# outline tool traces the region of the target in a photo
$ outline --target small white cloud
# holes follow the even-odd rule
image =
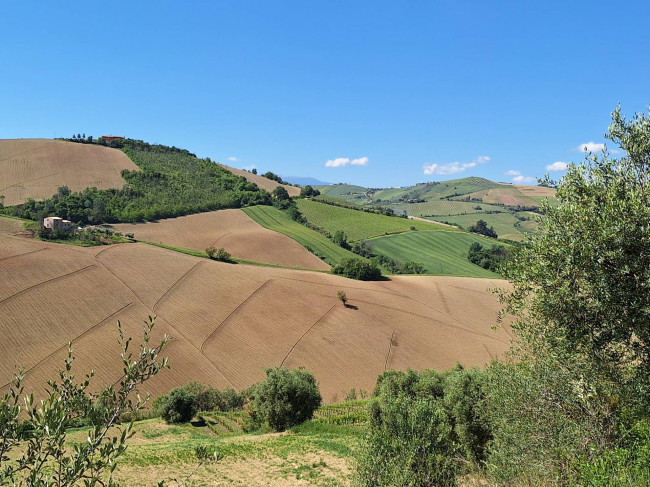
[[[479,164],[490,162],[489,161],[492,159],[488,156],[480,156],[472,162]]]
[[[557,161],[552,164],[546,165],[546,170],[551,171],[563,171],[567,169],[568,165],[566,162],[558,161]]]
[[[513,182],[518,184],[529,183],[536,181],[536,177],[522,176],[524,175],[519,175],[514,177],[513,178]]]
[[[365,166],[367,165],[369,161],[368,157],[362,157],[354,159],[346,158],[337,158],[332,160],[328,160],[325,164],[326,167],[343,167],[348,165],[352,165]]]
[[[592,141],[585,143],[579,145],[575,150],[582,152],[587,152],[594,153],[599,152],[605,149],[605,144],[601,143],[596,143]]]
[[[239,158],[235,157],[228,157],[228,161],[234,162],[238,162],[239,160]]]
[[[448,175],[462,172],[479,164],[487,163],[492,159],[488,156],[479,156],[479,157],[468,163],[455,162],[443,164],[439,164],[435,163],[431,164],[424,164],[423,167],[424,174],[429,175],[435,174],[440,175]]]
[[[521,176],[521,172],[516,170],[510,170],[506,172],[505,175],[512,176]]]

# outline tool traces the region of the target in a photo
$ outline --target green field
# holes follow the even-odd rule
[[[409,231],[412,226],[419,230],[430,230],[455,231],[455,229],[436,224],[377,214],[339,207],[311,200],[300,199],[296,201],[300,211],[309,222],[323,228],[331,234],[341,230],[347,234],[349,241],[353,242],[378,236]]]
[[[364,206],[374,206],[378,205],[391,208],[398,214],[406,213],[411,216],[423,217],[436,221],[445,222],[466,227],[475,223],[479,218],[484,220],[494,227],[500,238],[516,240],[523,240],[525,233],[534,232],[537,228],[537,224],[531,221],[521,221],[516,218],[519,208],[515,206],[505,206],[502,201],[518,201],[520,205],[535,207],[548,198],[540,196],[530,196],[536,193],[534,189],[523,190],[513,185],[493,182],[482,178],[471,177],[441,182],[420,183],[413,186],[399,188],[369,189],[348,185],[340,185],[321,187],[320,191],[324,195]],[[549,198],[549,203],[553,205],[557,204],[557,198]],[[371,197],[370,201],[364,193]],[[509,196],[517,200],[508,199]]]
[[[128,441],[128,449],[120,458],[115,476],[121,485],[157,485],[157,481],[176,478],[182,480],[198,466],[194,454],[195,447],[204,446],[210,453],[218,451],[221,461],[201,467],[194,473],[186,485],[205,486],[247,485],[252,486],[278,485],[288,478],[302,482],[306,485],[329,486],[349,485],[355,452],[360,446],[365,430],[364,426],[351,426],[344,424],[326,423],[321,420],[311,421],[295,427],[285,434],[245,434],[233,427],[234,431],[224,435],[199,419],[195,422],[177,425],[168,425],[159,418],[135,422],[136,435]],[[73,444],[82,444],[86,436],[86,428],[69,434],[69,441]],[[167,485],[179,485],[173,482]]]
[[[480,213],[461,215],[455,215],[442,218],[450,223],[461,226],[465,228],[476,224],[479,218],[487,222],[488,227],[493,227],[498,235],[499,239],[508,239],[518,241],[522,241],[525,237],[526,232],[536,228],[534,222],[526,221],[519,221],[512,212],[504,213],[490,214]]]
[[[358,257],[357,255],[340,247],[323,235],[300,224],[292,220],[283,212],[273,207],[267,206],[255,206],[241,209],[248,215],[265,228],[281,233],[293,239],[329,264],[335,265],[344,259]]]
[[[476,213],[491,211],[494,212],[504,212],[508,211],[502,206],[493,205],[484,203],[435,199],[431,199],[421,203],[399,203],[394,206],[395,211],[406,211],[409,215],[426,217],[431,216],[444,218],[452,215]]]
[[[419,231],[375,238],[367,241],[373,246],[373,252],[403,262],[412,261],[422,264],[429,275],[443,275],[469,277],[476,277],[499,278],[498,274],[484,269],[470,262],[467,257],[469,249],[472,243],[477,242],[486,247],[497,244],[495,240],[473,234],[461,232]]]

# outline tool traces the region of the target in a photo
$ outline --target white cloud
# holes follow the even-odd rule
[[[235,162],[239,161],[239,158],[235,157],[228,157],[228,161]]]
[[[526,176],[522,175],[521,171],[515,170],[509,170],[504,174],[512,177],[512,182],[516,184],[520,184],[529,183],[536,181],[536,177]]]
[[[568,163],[560,161],[557,161],[552,164],[546,165],[546,170],[551,171],[563,171],[567,169],[568,165]]]
[[[479,157],[468,163],[455,162],[443,164],[439,164],[435,163],[431,164],[424,164],[423,167],[424,174],[429,175],[435,174],[440,175],[448,175],[462,172],[479,164],[487,163],[492,159],[488,156],[479,156]]]
[[[348,165],[352,165],[365,166],[367,165],[369,161],[368,157],[362,157],[354,159],[344,158],[337,158],[332,160],[328,160],[325,164],[326,167],[343,167]]]
[[[582,152],[587,152],[594,153],[602,151],[605,147],[605,144],[601,143],[596,143],[592,141],[585,143],[579,145],[575,150]]]
[[[513,182],[519,184],[535,182],[537,178],[533,177],[526,176],[520,175],[513,177]]]

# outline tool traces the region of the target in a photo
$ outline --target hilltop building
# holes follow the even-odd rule
[[[43,222],[43,227],[51,230],[52,231],[57,231],[57,230],[69,232],[72,231],[72,222],[68,220],[65,220],[60,217],[51,216],[45,218]]]
[[[114,140],[120,139],[123,140],[125,139],[125,136],[104,135],[103,135],[100,137],[102,138],[107,142],[105,143],[109,144]]]

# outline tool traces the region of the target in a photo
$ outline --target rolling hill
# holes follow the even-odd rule
[[[555,205],[555,190],[547,187],[517,185],[493,182],[483,178],[469,177],[461,179],[438,182],[423,183],[401,188],[370,188],[341,184],[318,187],[323,196],[337,199],[363,206],[379,206],[391,208],[397,213],[465,227],[474,224],[480,219],[486,221],[489,226],[493,226],[501,238],[519,241],[523,239],[526,233],[535,231],[537,227],[534,214],[544,199]]]
[[[491,331],[498,306],[495,297],[484,290],[499,283],[492,280],[439,277],[395,277],[389,282],[370,283],[354,281],[334,275],[295,270],[220,263],[142,244],[125,244],[86,248],[74,247],[16,237],[7,233],[0,235],[0,361],[0,386],[5,389],[17,364],[25,366],[28,387],[39,390],[62,363],[69,339],[75,342],[78,372],[94,367],[99,383],[106,385],[118,380],[120,372],[115,322],[121,320],[128,334],[139,337],[142,321],[149,315],[157,315],[157,334],[167,333],[173,338],[166,352],[170,356],[171,369],[156,377],[148,386],[155,395],[194,379],[218,387],[232,386],[240,390],[263,378],[266,366],[306,367],[315,373],[327,402],[342,399],[351,386],[371,390],[378,374],[389,368],[449,368],[457,362],[480,366],[509,347],[508,330]],[[346,291],[351,308],[342,307],[336,296],[338,290]]]
[[[116,224],[112,226],[116,231],[124,233],[133,233],[136,239],[202,251],[209,247],[223,248],[236,258],[290,267],[320,270],[327,270],[331,267],[294,240],[280,233],[269,230],[261,226],[240,209],[228,209],[139,224]]]
[[[138,171],[138,167],[121,151],[103,146],[81,144],[63,141],[42,139],[0,140],[0,194],[5,196],[4,204],[8,206],[24,203],[28,198],[39,199],[49,198],[57,192],[57,187],[67,185],[72,191],[80,191],[88,187],[96,187],[100,189],[121,188],[125,182],[121,175],[123,169]]]

